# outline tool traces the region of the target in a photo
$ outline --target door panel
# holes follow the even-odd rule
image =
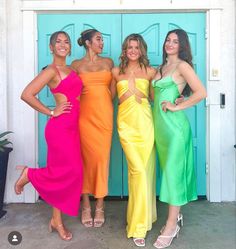
[[[182,28],[186,30],[189,36],[192,50],[194,64],[196,71],[203,83],[205,83],[205,33],[205,13],[163,13],[159,14],[38,14],[38,47],[39,69],[51,63],[51,55],[48,48],[50,35],[57,30],[63,30],[69,33],[72,41],[72,53],[67,62],[69,65],[75,58],[80,58],[84,55],[85,50],[77,45],[77,39],[82,31],[89,28],[95,28],[102,32],[104,40],[104,48],[102,56],[111,57],[117,66],[119,63],[119,57],[121,50],[121,44],[125,37],[131,33],[138,33],[142,35],[147,43],[148,47],[148,56],[152,66],[156,67],[162,62],[162,45],[167,32],[172,29],[178,28]],[[205,106],[203,101],[196,106],[189,109],[186,112],[190,120],[194,139],[194,151],[197,180],[198,195],[206,195],[206,182],[205,167],[206,157],[205,153],[206,149],[205,144]],[[109,187],[109,196],[119,196],[128,195],[127,176],[127,163],[119,142],[116,126],[117,100],[115,105],[114,122],[114,128],[110,164]],[[44,128],[48,117],[39,114],[39,166],[45,165],[46,157],[46,145],[44,139]],[[54,107],[54,100],[46,87],[39,95],[40,99],[49,107]],[[159,194],[160,178],[160,171],[157,165],[157,191]]]

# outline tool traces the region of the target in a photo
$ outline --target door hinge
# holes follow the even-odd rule
[[[206,175],[207,175],[209,171],[209,166],[207,162],[205,165],[205,171]]]
[[[205,29],[205,39],[208,39],[208,29]]]

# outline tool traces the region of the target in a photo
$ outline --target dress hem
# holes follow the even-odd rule
[[[197,195],[196,197],[193,197],[181,203],[176,203],[170,202],[166,200],[159,198],[160,201],[168,204],[174,206],[181,206],[185,205],[190,202],[192,201],[196,201],[198,199]]]

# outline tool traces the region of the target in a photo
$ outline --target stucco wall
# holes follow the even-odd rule
[[[235,0],[229,0],[227,1],[222,1],[222,5],[223,9],[222,14],[222,22],[221,37],[222,45],[220,49],[221,51],[222,64],[221,67],[221,79],[220,86],[221,90],[226,96],[226,104],[225,109],[222,109],[220,116],[221,123],[220,130],[220,146],[221,170],[222,174],[221,181],[221,188],[222,200],[235,200],[235,150],[233,146],[236,142],[235,141],[235,117],[236,111],[235,106],[236,100],[235,96],[236,86],[235,71],[236,65],[235,56],[236,52],[235,29],[236,31],[235,22]]]
[[[0,77],[1,81],[0,88],[0,131],[11,130],[15,133],[10,136],[14,145],[14,150],[11,154],[10,158],[5,198],[6,202],[30,202],[35,199],[36,194],[30,186],[26,187],[24,195],[16,196],[13,190],[14,183],[20,173],[15,170],[16,164],[27,164],[36,168],[37,156],[37,116],[34,111],[21,101],[19,97],[23,88],[33,77],[36,71],[37,55],[34,44],[24,38],[31,37],[34,41],[36,32],[32,32],[32,26],[36,29],[34,17],[31,12],[35,9],[53,9],[53,3],[60,9],[80,10],[84,9],[91,12],[90,5],[98,12],[104,9],[116,10],[116,11],[136,8],[145,12],[151,9],[170,10],[176,10],[205,9],[208,14],[208,21],[216,21],[218,25],[210,24],[211,30],[208,30],[208,52],[208,66],[207,70],[208,80],[207,84],[208,88],[207,136],[208,174],[208,198],[212,201],[231,201],[236,199],[235,151],[233,147],[235,143],[235,91],[236,74],[235,69],[235,12],[235,0],[220,1],[216,0],[201,0],[197,1],[177,0],[170,1],[150,0],[137,1],[129,0],[110,0],[108,5],[107,0],[101,1],[88,0],[82,3],[76,0],[66,1],[38,1],[2,0],[0,4],[0,29],[1,35],[0,46]],[[224,109],[220,108],[219,96],[221,92],[226,94],[226,105]],[[213,78],[212,71],[215,67],[218,71],[218,76]]]

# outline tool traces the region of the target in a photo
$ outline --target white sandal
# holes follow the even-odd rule
[[[183,227],[184,224],[183,219],[183,214],[181,213],[179,213],[177,219],[177,225],[179,222],[179,226],[182,227]],[[165,225],[161,228],[160,233],[161,235],[163,231],[164,231],[165,227]]]
[[[155,247],[159,249],[166,248],[170,246],[172,242],[175,237],[178,238],[179,234],[180,228],[177,224],[174,232],[172,235],[159,235],[157,238],[157,239],[153,245]],[[169,241],[165,241],[161,239],[169,239]]]
[[[145,238],[133,238],[133,240],[136,246],[140,247],[144,247],[145,245]]]

